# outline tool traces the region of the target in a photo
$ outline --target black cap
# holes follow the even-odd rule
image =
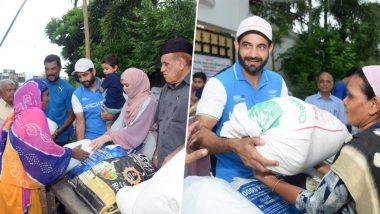
[[[175,38],[167,41],[162,45],[160,47],[160,56],[170,53],[181,52],[187,53],[190,55],[192,55],[193,49],[192,44],[187,41],[186,39],[182,38]]]

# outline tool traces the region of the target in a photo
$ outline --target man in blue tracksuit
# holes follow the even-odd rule
[[[248,109],[252,107],[257,103],[269,100],[275,97],[288,96],[288,90],[282,77],[277,73],[269,70],[264,67],[267,62],[272,49],[272,29],[269,23],[265,20],[257,16],[253,16],[245,19],[241,22],[237,31],[235,46],[238,56],[238,61],[230,67],[209,80],[204,88],[202,96],[197,107],[196,119],[202,123],[204,128],[199,135],[198,140],[192,147],[193,149],[204,148],[208,149],[210,154],[216,154],[216,176],[225,180],[231,182],[234,177],[253,178],[252,168],[264,171],[267,165],[277,165],[277,162],[263,158],[256,150],[255,145],[258,141],[252,138],[234,139],[229,139],[221,138],[219,134],[224,122],[228,121],[233,109],[235,105],[242,102],[246,103]],[[215,129],[215,133],[211,131]]]
[[[82,58],[77,61],[75,65],[75,69],[72,73],[72,75],[77,75],[78,78],[81,84],[74,92],[72,98],[72,103],[73,109],[76,119],[76,123],[75,128],[76,136],[78,140],[87,139],[93,140],[102,135],[106,132],[106,123],[102,120],[101,115],[103,101],[103,97],[99,90],[101,85],[101,81],[96,75],[96,71],[93,63],[90,59]]]

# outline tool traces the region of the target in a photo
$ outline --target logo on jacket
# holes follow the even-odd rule
[[[279,93],[278,92],[278,90],[269,90],[268,93],[271,95]]]
[[[278,96],[278,90],[270,90],[268,91],[268,95],[270,98],[274,98]]]
[[[246,100],[244,95],[234,95],[233,97],[233,101],[236,102],[241,102]]]

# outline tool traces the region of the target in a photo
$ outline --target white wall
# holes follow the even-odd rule
[[[236,31],[241,20],[242,20],[250,15],[249,8],[249,4],[248,0],[199,0],[198,9],[198,24],[205,24],[210,25],[227,30],[227,32],[234,34]]]
[[[239,23],[245,18],[252,15],[249,10],[249,4],[248,0],[199,0],[197,17],[198,24],[207,26],[209,28],[216,28],[213,30],[221,30],[230,33],[235,36]],[[273,68],[271,56],[266,66],[267,68],[272,70],[274,67],[277,72],[282,70],[280,61],[278,59],[279,54],[284,53],[286,50],[294,45],[296,38],[296,34],[291,34],[290,37],[281,38],[281,45],[276,45],[273,50],[274,54],[275,61],[275,65]],[[273,30],[277,28],[272,25]]]

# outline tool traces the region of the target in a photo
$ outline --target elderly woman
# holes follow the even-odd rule
[[[155,138],[157,137],[155,122],[155,115],[157,107],[157,101],[150,92],[150,83],[148,77],[142,70],[135,68],[129,68],[122,73],[120,80],[124,91],[128,96],[128,101],[125,103],[121,113],[118,119],[122,119],[121,127],[115,127],[116,121],[109,131],[91,142],[90,146],[95,151],[107,142],[111,141],[115,144],[122,146],[125,149],[132,149],[137,147],[142,144],[150,132]]]
[[[4,123],[2,128],[0,146],[0,213],[42,213],[41,208],[40,191],[42,186],[51,184],[58,180],[63,174],[71,158],[82,160],[89,155],[78,147],[72,149],[60,147],[54,143],[48,127],[47,119],[42,109],[47,106],[48,96],[48,92],[47,87],[42,80],[34,79],[27,82],[16,91],[14,98],[14,110]]]
[[[336,156],[336,161],[332,164],[331,169],[324,177],[315,192],[307,191],[281,181],[273,175],[255,172],[255,176],[275,192],[286,199],[290,202],[295,204],[298,209],[306,213],[380,213],[380,202],[379,198],[380,182],[380,76],[380,66],[368,66],[357,70],[351,75],[347,86],[348,94],[344,101],[348,123],[359,128],[359,134],[353,136],[352,140],[344,145],[341,150]]]

